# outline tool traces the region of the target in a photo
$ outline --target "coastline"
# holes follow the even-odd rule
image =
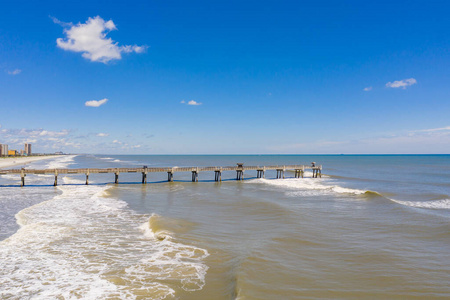
[[[0,158],[0,169],[5,168],[16,166],[21,166],[36,161],[61,157],[61,155],[47,155],[49,156],[45,156],[17,157],[10,157]]]
[[[266,173],[266,179],[256,179],[253,172],[247,172],[245,182],[236,181],[234,171],[225,175],[229,180],[221,184],[212,183],[210,176],[199,176],[199,183],[191,183],[191,172],[176,174],[174,182],[167,182],[165,174],[151,173],[147,185],[141,185],[138,173],[122,174],[118,185],[112,184],[114,177],[106,174],[91,176],[92,184],[85,185],[84,176],[58,174],[61,184],[57,188],[52,185],[53,174],[27,175],[25,187],[19,188],[19,176],[0,176],[0,280],[2,286],[0,298],[56,298],[76,293],[87,299],[93,290],[99,298],[141,296],[147,298],[212,299],[247,298],[270,299],[332,298],[399,298],[403,297],[437,298],[449,292],[448,286],[450,265],[444,261],[446,242],[450,237],[444,229],[448,226],[450,193],[446,187],[450,166],[450,156],[446,157],[374,157],[260,156],[117,156],[90,156],[63,155],[49,160],[29,164],[27,168],[86,168],[139,166],[145,164],[152,166],[232,165],[239,161],[249,165],[286,165],[314,161],[324,165],[333,177],[299,179],[290,173],[284,178],[275,179],[275,170]],[[392,166],[398,166],[396,174],[388,175]],[[370,190],[381,194],[360,193]],[[104,286],[105,279],[114,279]]]

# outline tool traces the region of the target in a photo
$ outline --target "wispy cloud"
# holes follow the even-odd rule
[[[450,126],[448,127],[405,131],[366,137],[355,141],[351,145],[349,144],[347,148],[351,148],[355,150],[353,153],[363,153],[364,151],[367,153],[411,153],[434,154],[446,154],[450,148]]]
[[[362,90],[365,91],[371,91],[372,89],[371,85],[370,87],[366,87]]]
[[[52,131],[42,130],[39,134],[40,137],[45,136],[52,137],[56,137],[65,136],[69,134],[69,132],[68,130],[56,131]]]
[[[85,102],[85,106],[90,107],[98,107],[106,103],[108,100],[109,99],[105,98],[101,100],[93,100],[87,101]]]
[[[184,100],[183,100],[179,103],[195,106],[201,105],[203,104],[194,100],[191,100],[187,102]]]
[[[65,129],[58,131],[54,131],[42,129],[24,129],[26,128],[18,129],[0,129],[0,139],[5,143],[17,147],[21,147],[25,143],[30,143],[37,144],[38,149],[48,149],[45,151],[60,149],[63,147],[69,147],[78,148],[80,144],[71,142],[71,132]]]
[[[56,42],[58,47],[65,50],[76,52],[81,52],[83,57],[90,60],[90,61],[106,63],[112,60],[118,60],[122,58],[122,53],[132,53],[130,52],[141,53],[147,49],[147,46],[128,45],[120,46],[110,38],[106,37],[107,33],[113,30],[118,30],[112,20],[106,21],[99,16],[87,19],[86,23],[79,23],[75,25],[71,23],[64,23],[55,18],[52,18],[55,23],[67,28],[64,29],[64,33],[66,34],[66,38],[58,38]]]
[[[107,133],[99,133],[97,134],[96,135],[96,136],[101,137],[106,137],[110,135]]]
[[[22,149],[24,143],[32,143],[35,152],[48,153],[56,151],[76,152],[80,151],[89,152],[96,152],[115,151],[119,153],[130,153],[134,151],[146,151],[150,149],[148,145],[139,143],[127,143],[115,138],[112,142],[100,137],[109,137],[110,133],[92,133],[81,135],[75,130],[62,129],[54,131],[40,128],[36,129],[12,129],[0,127],[0,142],[9,145],[11,149]]]
[[[72,22],[66,23],[68,22],[63,22],[59,20],[55,17],[51,16],[49,16],[55,24],[57,24],[64,27],[69,27],[73,26],[73,23]]]
[[[14,69],[16,70],[8,71],[6,72],[10,75],[17,75],[21,73],[23,71],[20,69]]]
[[[368,136],[356,139],[328,140],[313,140],[302,143],[283,144],[266,146],[270,152],[287,153],[381,153],[447,153],[450,148],[450,126],[445,127],[404,131]]]
[[[137,145],[131,145],[128,143],[123,142],[116,139],[117,140],[113,140],[112,143],[114,145],[110,145],[110,147],[123,149],[124,150],[137,149],[143,147],[143,146],[139,144]]]
[[[393,88],[399,88],[406,89],[406,87],[413,85],[417,83],[416,79],[412,78],[408,78],[410,79],[405,79],[397,81],[391,82],[386,83],[386,87]]]
[[[13,137],[11,136],[19,137],[28,137],[33,138],[38,137],[42,138],[43,137],[57,137],[66,136],[70,133],[69,132],[68,130],[64,129],[60,131],[51,131],[42,129],[7,129],[5,128],[0,131],[1,134],[6,137]]]
[[[446,126],[446,127],[437,128],[427,129],[418,130],[410,131],[410,133],[425,133],[442,132],[450,132],[450,126]]]

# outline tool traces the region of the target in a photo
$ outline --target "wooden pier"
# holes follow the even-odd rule
[[[168,181],[173,182],[175,172],[192,172],[192,182],[198,182],[199,172],[214,172],[215,176],[214,178],[216,182],[222,181],[222,171],[236,171],[236,180],[244,180],[244,171],[256,171],[256,178],[265,178],[265,171],[270,170],[277,170],[277,178],[285,178],[285,172],[289,170],[294,172],[294,178],[304,178],[305,169],[312,169],[313,178],[317,178],[322,176],[322,166],[293,165],[277,166],[245,166],[241,163],[238,163],[237,166],[215,167],[177,167],[155,168],[149,168],[145,166],[141,168],[108,168],[104,169],[94,168],[62,169],[14,169],[0,170],[0,175],[11,174],[16,174],[21,176],[21,186],[25,186],[25,178],[28,174],[43,175],[54,175],[54,186],[58,185],[58,175],[79,174],[84,174],[86,177],[86,185],[89,185],[89,175],[94,174],[110,173],[114,175],[114,183],[119,184],[119,175],[122,173],[142,173],[142,184],[147,184],[147,173],[157,173],[166,172],[168,175]]]

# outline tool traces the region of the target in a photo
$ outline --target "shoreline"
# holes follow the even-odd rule
[[[0,158],[0,169],[17,166],[22,166],[32,162],[42,160],[55,158],[63,156],[64,155],[49,155],[47,156],[41,156],[21,157],[10,157]]]

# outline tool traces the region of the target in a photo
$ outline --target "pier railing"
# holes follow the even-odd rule
[[[115,175],[115,183],[119,183],[119,177],[120,173],[142,173],[142,184],[147,183],[147,173],[162,173],[166,172],[168,175],[168,181],[173,181],[174,172],[192,172],[192,182],[198,181],[198,176],[199,172],[206,172],[210,171],[215,173],[215,181],[221,181],[221,176],[223,171],[236,171],[236,180],[244,180],[244,171],[256,170],[257,178],[265,178],[265,170],[277,170],[277,178],[285,178],[285,171],[289,170],[294,172],[295,178],[304,178],[305,169],[312,170],[313,178],[321,177],[322,173],[322,166],[292,165],[256,166],[245,166],[242,164],[237,164],[237,166],[224,166],[202,167],[164,167],[160,168],[156,167],[149,168],[145,166],[141,168],[85,168],[69,169],[65,168],[59,169],[14,169],[0,170],[0,175],[11,174],[20,174],[21,178],[21,186],[25,186],[25,176],[29,174],[46,175],[55,175],[54,185],[57,185],[58,175],[67,174],[86,174],[86,184],[89,184],[89,175],[93,174],[110,173]]]

